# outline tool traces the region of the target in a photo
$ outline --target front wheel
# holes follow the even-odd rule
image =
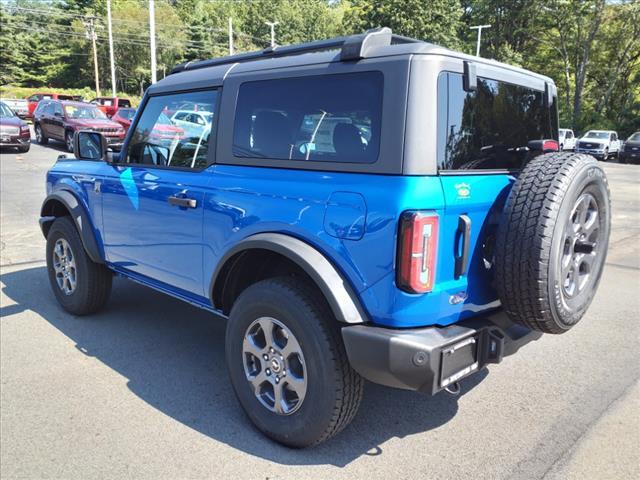
[[[350,367],[337,323],[324,299],[309,285],[299,279],[288,277],[280,277],[261,281],[247,288],[234,303],[226,330],[226,358],[232,385],[243,408],[251,420],[265,435],[287,446],[301,448],[317,444],[337,434],[354,418],[361,400],[364,380]]]
[[[51,287],[56,298],[63,308],[74,315],[84,315],[96,312],[104,306],[110,294],[112,283],[112,274],[104,265],[98,264],[91,260],[85,250],[75,225],[69,216],[65,216],[56,219],[48,232],[46,250],[47,269]]]

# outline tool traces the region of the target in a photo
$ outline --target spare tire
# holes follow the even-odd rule
[[[566,152],[555,152],[536,157],[526,165],[515,182],[507,200],[498,228],[495,255],[495,278],[497,290],[504,309],[512,320],[538,331],[557,334],[566,332],[580,320],[590,304],[597,289],[606,258],[610,229],[610,200],[606,175],[598,162],[591,156]]]

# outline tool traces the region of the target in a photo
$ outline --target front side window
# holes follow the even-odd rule
[[[284,160],[351,163],[372,163],[377,160],[379,151],[383,88],[383,76],[381,72],[356,73],[288,78],[244,83],[239,90],[234,127],[233,155],[237,157],[245,157]]]
[[[63,114],[63,109],[60,103],[52,103],[53,107],[53,114],[55,115],[62,116]]]
[[[151,96],[147,102],[131,137],[125,162],[151,166],[200,169],[207,166],[207,157],[218,94],[217,90],[181,93],[169,95]],[[193,123],[179,120],[195,113],[191,111],[177,110],[185,104],[197,105],[202,110],[208,113],[209,122]]]
[[[557,106],[555,100],[548,106],[544,100],[545,92],[521,86],[478,77],[477,90],[472,92],[464,91],[462,74],[445,72],[439,76],[438,87],[439,108],[438,123],[438,160],[439,168],[444,170],[473,169],[490,170],[519,169],[530,159],[528,144],[531,140],[558,139]]]

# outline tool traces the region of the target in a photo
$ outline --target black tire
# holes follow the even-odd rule
[[[56,219],[50,229],[47,236],[46,255],[48,274],[51,287],[56,298],[63,308],[74,315],[85,315],[93,313],[101,309],[108,300],[112,285],[112,273],[103,265],[93,262],[86,253],[75,225],[70,217],[66,216]],[[64,289],[58,283],[59,276],[56,272],[54,252],[59,239],[66,241],[71,251],[74,262],[74,271],[75,287],[71,292],[65,293]]]
[[[27,144],[27,145],[19,147],[18,148],[18,152],[22,153],[26,153],[29,152],[30,148],[30,144]]]
[[[302,448],[320,443],[337,434],[352,421],[358,409],[363,393],[363,380],[351,367],[348,361],[337,322],[325,301],[314,288],[299,279],[288,277],[279,277],[261,281],[247,288],[234,303],[226,330],[226,358],[230,376],[236,395],[247,415],[260,431],[277,442],[295,448]],[[287,415],[279,414],[266,408],[258,399],[245,373],[243,342],[248,329],[256,320],[263,317],[270,317],[281,322],[291,331],[300,346],[304,358],[307,386],[304,398],[298,409]]]
[[[603,157],[602,160],[606,162],[609,158],[609,150],[607,146],[604,151]]]
[[[571,153],[550,153],[535,158],[523,170],[510,192],[497,233],[495,279],[500,301],[512,320],[538,331],[557,334],[566,332],[580,320],[590,304],[597,289],[606,257],[610,228],[611,213],[608,184],[603,169],[595,159],[587,155]]]
[[[41,145],[46,145],[48,142],[48,137],[45,136],[40,124],[35,124],[34,129],[36,137],[36,141]]]
[[[74,150],[73,145],[73,140],[74,132],[69,130],[68,129],[65,133],[65,141],[66,147],[68,152],[73,153]]]

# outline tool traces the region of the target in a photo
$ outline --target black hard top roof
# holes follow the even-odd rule
[[[187,82],[217,78],[223,81],[232,69],[234,73],[264,69],[293,67],[312,64],[353,61],[371,58],[420,54],[442,55],[466,61],[489,64],[541,79],[546,82],[553,83],[548,77],[523,69],[491,60],[453,51],[437,45],[419,40],[392,34],[391,29],[383,27],[360,34],[300,44],[278,47],[206,60],[183,63],[176,66],[167,77],[150,87],[150,92],[170,90],[172,86],[178,86]]]

